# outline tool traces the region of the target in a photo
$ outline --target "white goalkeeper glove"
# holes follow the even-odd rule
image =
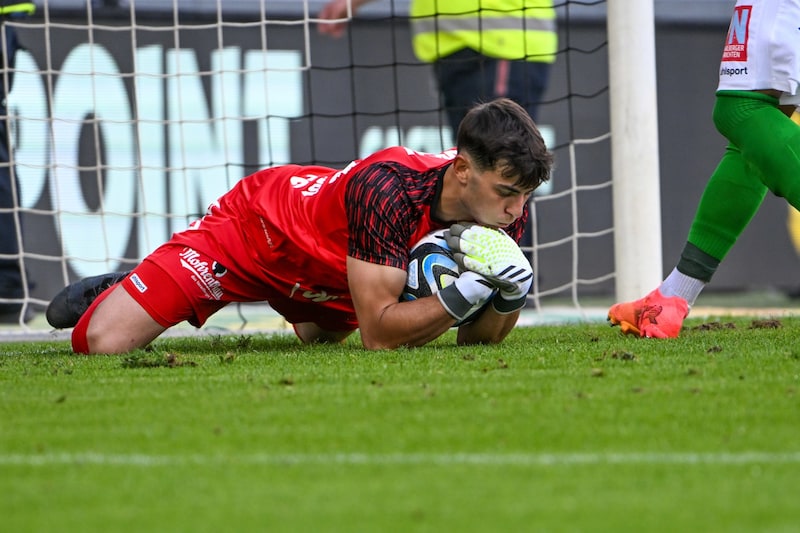
[[[493,295],[495,288],[492,283],[481,275],[471,271],[465,271],[452,283],[440,290],[436,294],[446,311],[459,323],[465,319],[476,307],[482,305]]]
[[[515,241],[502,230],[467,223],[453,225],[444,233],[447,244],[454,253],[454,258],[459,265],[468,270],[479,273],[499,289],[499,295],[492,300],[492,305],[499,314],[511,313],[523,308],[533,281],[533,270],[530,263]]]

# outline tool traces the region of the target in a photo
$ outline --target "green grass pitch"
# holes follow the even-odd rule
[[[0,344],[0,530],[10,532],[395,531],[399,532],[626,531],[795,531],[800,523],[800,318],[765,320],[734,318],[714,323],[688,320],[681,338],[664,341],[624,337],[604,324],[517,328],[501,346],[455,347],[453,331],[427,347],[368,353],[353,339],[344,345],[303,347],[291,337],[229,336],[159,340],[148,350],[125,356],[73,356],[66,342]]]

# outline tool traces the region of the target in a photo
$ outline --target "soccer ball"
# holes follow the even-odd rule
[[[417,242],[410,250],[406,285],[401,296],[401,300],[407,301],[429,296],[453,283],[460,275],[461,269],[454,259],[453,252],[447,244],[444,237],[444,229],[432,231]],[[489,301],[491,297],[486,303],[474,306],[463,320],[456,322],[455,327],[469,323],[477,318]]]

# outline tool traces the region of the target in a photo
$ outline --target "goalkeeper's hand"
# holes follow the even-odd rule
[[[444,233],[447,244],[453,251],[456,262],[465,269],[481,274],[499,289],[499,294],[491,301],[495,310],[502,314],[510,313],[519,310],[524,306],[533,281],[533,271],[530,263],[514,240],[501,230],[468,223],[466,224],[454,224]]]
[[[436,292],[436,294],[446,311],[459,322],[466,318],[476,305],[481,305],[491,297],[495,290],[494,285],[480,274],[470,271],[465,271],[451,284]]]

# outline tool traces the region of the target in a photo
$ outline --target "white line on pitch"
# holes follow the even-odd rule
[[[306,464],[321,465],[464,465],[487,466],[537,466],[625,464],[720,465],[757,464],[785,464],[800,463],[800,452],[767,452],[743,451],[739,452],[705,452],[645,453],[629,452],[607,453],[430,453],[403,453],[381,454],[359,453],[301,454],[256,454],[208,455],[200,454],[178,455],[124,454],[94,452],[27,454],[0,454],[0,466],[44,466],[77,464],[135,466],[147,467],[193,465],[302,465]]]

